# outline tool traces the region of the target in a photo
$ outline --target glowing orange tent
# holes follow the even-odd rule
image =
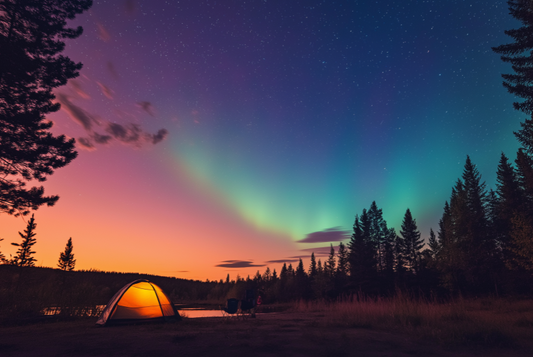
[[[181,319],[173,304],[159,286],[147,280],[140,279],[132,282],[126,285],[115,294],[108,303],[96,323],[101,326],[119,323],[127,323],[158,320],[164,320]]]

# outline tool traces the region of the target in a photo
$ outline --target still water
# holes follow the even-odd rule
[[[198,308],[185,308],[179,309],[178,307],[178,313],[179,311],[180,315],[184,315],[190,318],[212,317],[222,317],[222,311],[220,310],[209,310]]]

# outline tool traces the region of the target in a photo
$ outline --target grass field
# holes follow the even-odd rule
[[[352,297],[341,300],[334,303],[318,302],[300,302],[294,305],[295,311],[304,312],[323,312],[324,318],[319,322],[324,326],[369,328],[401,332],[440,343],[449,344],[475,344],[487,346],[510,347],[533,341],[533,300],[512,300],[488,298],[484,299],[457,299],[445,303],[420,299],[414,299],[401,294],[393,298],[375,299]]]
[[[530,356],[533,349],[533,302],[528,300],[514,301],[499,299],[473,300],[458,300],[447,303],[416,300],[400,296],[393,299],[346,299],[335,303],[315,302],[300,302],[288,307],[287,311],[259,314],[254,318],[185,318],[177,323],[145,324],[97,328],[94,317],[52,322],[34,322],[15,325],[0,325],[0,356],[135,356],[231,356],[240,355],[263,356],[457,356]]]

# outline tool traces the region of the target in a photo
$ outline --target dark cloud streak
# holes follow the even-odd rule
[[[252,261],[236,260],[225,260],[227,261],[222,261],[221,264],[215,265],[215,267],[232,268],[238,268],[257,267],[262,267],[266,265],[264,264],[255,264],[254,265]]]
[[[310,233],[303,239],[296,241],[302,243],[318,243],[337,242],[342,241],[349,238],[349,232],[341,230],[341,227],[335,227],[324,230],[316,232]]]

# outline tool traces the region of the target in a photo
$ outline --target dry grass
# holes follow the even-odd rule
[[[362,328],[373,328],[405,332],[425,339],[429,338],[442,343],[467,344],[476,344],[488,346],[511,347],[522,342],[533,340],[533,300],[514,301],[501,299],[489,299],[471,300],[459,299],[446,303],[413,298],[400,294],[393,298],[383,298],[373,299],[354,296],[333,303],[319,302],[300,302],[295,304],[294,309],[300,312],[323,312],[324,318],[317,323],[327,326]]]

